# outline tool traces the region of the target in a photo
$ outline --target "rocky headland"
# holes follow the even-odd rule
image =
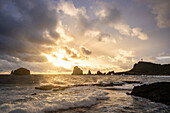
[[[124,72],[119,72],[114,74],[119,74],[134,75],[170,75],[170,64],[166,64],[160,65],[162,64],[157,64],[149,62],[139,61],[138,63],[134,64],[133,68],[131,70]]]

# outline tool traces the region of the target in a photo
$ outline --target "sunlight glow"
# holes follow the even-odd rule
[[[63,67],[69,69],[71,69],[73,65],[74,66],[78,66],[85,67],[91,65],[86,62],[85,64],[85,61],[80,60],[82,59],[73,59],[68,56],[65,52],[65,51],[60,50],[60,51],[52,53],[53,54],[48,54],[42,53],[42,55],[46,56],[46,57],[48,60],[48,62],[53,63],[54,66],[59,67]]]

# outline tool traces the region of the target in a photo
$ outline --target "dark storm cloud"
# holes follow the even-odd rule
[[[80,47],[82,53],[86,55],[90,55],[92,52],[86,48],[84,47]]]
[[[49,51],[49,48],[46,48],[41,45],[55,45],[55,41],[59,36],[59,34],[55,31],[57,23],[57,15],[56,10],[49,7],[49,1],[43,0],[10,0],[3,0],[1,1],[0,2],[0,54],[1,56],[6,55],[16,57],[20,59],[21,60],[31,62],[41,62],[46,61],[45,57],[41,56],[41,53],[44,52]],[[8,60],[7,57],[6,60]]]

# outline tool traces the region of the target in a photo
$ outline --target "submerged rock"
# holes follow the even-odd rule
[[[170,105],[170,82],[159,82],[155,83],[147,85],[135,86],[131,93],[129,94],[142,97],[150,99],[151,101],[164,103],[165,104]]]
[[[129,84],[142,84],[142,82],[140,81],[121,81]]]
[[[45,85],[43,86],[35,87],[35,89],[42,90],[50,90],[54,88],[56,88],[56,86],[50,85]]]
[[[12,70],[11,73],[13,75],[30,75],[30,70],[29,70],[25,68],[19,68],[15,70]]]
[[[33,93],[30,95],[37,95],[37,93]]]
[[[77,67],[79,66],[75,66],[73,70],[72,76],[73,75],[83,75],[83,71],[79,68]]]

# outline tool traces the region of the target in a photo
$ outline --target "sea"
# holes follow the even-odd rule
[[[22,75],[18,76],[14,75],[0,75],[0,113],[170,113],[170,106],[160,103],[153,102],[148,99],[143,98],[126,94],[127,92],[131,92],[134,86],[137,86],[143,84],[148,84],[156,82],[170,82],[170,76],[134,75]],[[50,85],[62,87],[67,87],[60,90],[54,90],[54,88],[49,90],[42,90],[36,89],[34,87],[47,86]],[[115,86],[102,86],[102,84],[107,84],[111,83],[118,84]],[[135,82],[137,83],[129,83],[124,81],[140,81],[141,83]],[[92,85],[94,84],[101,84],[99,85]]]

